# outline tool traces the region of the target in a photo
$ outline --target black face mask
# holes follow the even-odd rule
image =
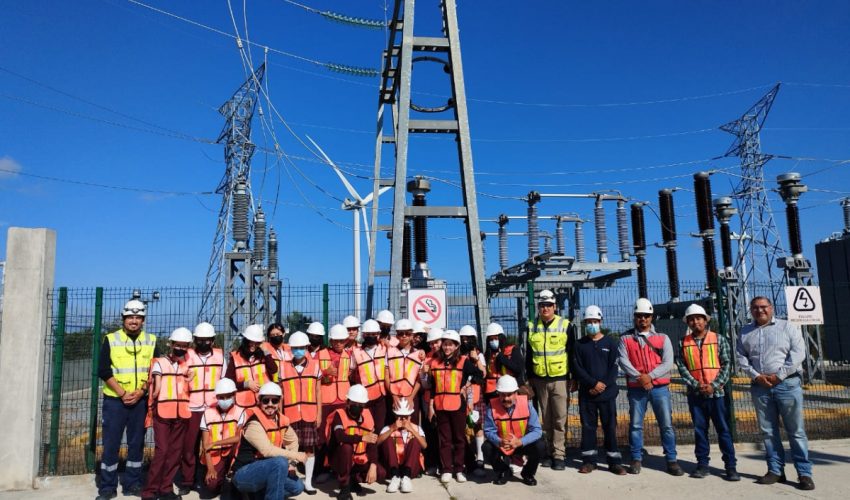
[[[350,417],[354,419],[359,419],[362,413],[363,409],[363,407],[357,406],[350,406],[346,409]]]
[[[309,342],[311,346],[319,346],[322,344],[323,338],[320,336],[310,335],[312,336],[308,336]]]
[[[172,351],[174,356],[182,358],[186,353],[187,352],[186,349],[180,349],[174,348]]]
[[[269,341],[272,345],[276,347],[281,345],[283,342],[283,337],[281,336],[276,336],[274,337],[269,337]]]
[[[212,347],[212,344],[208,342],[203,342],[201,343],[196,343],[195,350],[201,354],[205,354],[211,351]]]
[[[364,336],[363,341],[363,345],[366,346],[372,346],[376,344],[377,344],[378,340],[376,337],[372,336]]]

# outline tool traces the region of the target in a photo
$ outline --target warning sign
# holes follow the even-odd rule
[[[412,319],[421,321],[430,327],[433,326],[445,328],[447,323],[446,318],[446,293],[444,289],[422,289],[420,290],[412,289],[408,291],[408,308]]]
[[[820,325],[824,323],[823,312],[819,287],[815,286],[787,286],[785,291],[789,322],[802,325]]]

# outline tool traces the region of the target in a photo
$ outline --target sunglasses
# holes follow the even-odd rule
[[[542,303],[538,305],[539,308],[554,307],[555,307],[555,304],[551,303]]]
[[[653,316],[650,314],[635,314],[634,316],[637,318],[643,318],[641,319],[650,318]]]
[[[260,402],[265,405],[276,405],[280,402],[280,398],[274,397],[262,397],[264,398],[260,398]]]
[[[397,336],[400,337],[412,336],[413,334],[412,332],[408,331],[400,331],[402,332],[397,332]]]

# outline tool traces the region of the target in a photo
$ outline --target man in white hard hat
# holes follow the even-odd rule
[[[348,330],[341,324],[334,324],[328,331],[329,347],[322,348],[317,355],[322,375],[320,388],[322,403],[321,423],[326,423],[330,414],[346,405],[348,389],[350,388],[353,369],[353,362],[350,351],[345,348],[349,338]],[[327,480],[328,475],[324,464],[328,449],[328,443],[323,440],[316,454],[316,465],[317,469],[316,482],[321,483]],[[320,437],[324,438],[324,431]]]
[[[493,482],[497,485],[505,485],[512,474],[511,463],[513,457],[526,456],[526,462],[521,471],[521,482],[532,487],[537,484],[535,477],[539,463],[546,450],[546,445],[542,438],[543,434],[538,415],[527,396],[517,394],[519,388],[516,379],[510,375],[504,375],[498,379],[496,389],[498,396],[490,401],[490,407],[486,410],[484,418],[484,430],[487,440],[484,445],[484,453],[497,476]]]
[[[809,456],[803,409],[802,366],[806,356],[806,345],[800,329],[785,320],[775,318],[773,305],[767,297],[759,296],[750,300],[750,312],[754,321],[743,327],[738,338],[736,349],[739,369],[753,380],[750,390],[763,440],[768,472],[756,482],[768,485],[785,480],[785,456],[780,429],[780,415],[789,439],[794,465],[799,477],[797,488],[803,490],[813,490],[815,486],[812,477],[812,463]]]
[[[333,468],[336,473],[340,490],[337,500],[352,500],[352,491],[362,495],[363,490],[359,483],[363,482],[370,484],[383,481],[385,477],[385,471],[378,461],[376,428],[371,413],[367,407],[369,397],[366,388],[356,383],[349,388],[346,407],[335,411],[329,420],[326,429],[326,437],[329,444],[329,453],[333,460]]]
[[[262,325],[256,324],[247,326],[243,331],[241,343],[237,350],[231,352],[228,361],[225,376],[235,381],[237,386],[236,404],[245,409],[257,406],[257,395],[260,389],[266,382],[274,381],[278,370],[278,365],[273,358],[270,352],[265,351],[263,346],[265,339]]]
[[[535,323],[528,323],[526,373],[534,389],[542,418],[547,446],[547,456],[541,460],[541,464],[554,470],[565,470],[565,441],[570,389],[571,385],[570,354],[573,348],[575,335],[568,319],[556,314],[556,296],[551,290],[544,290],[538,295],[537,306],[538,316]]]
[[[277,500],[301,494],[304,487],[302,481],[290,473],[294,462],[304,462],[306,458],[305,454],[298,451],[298,440],[287,419],[281,412],[282,390],[276,382],[266,382],[258,392],[258,405],[247,410],[248,419],[232,466],[234,486],[242,493],[250,493],[265,491],[265,500]]]
[[[398,398],[393,408],[395,421],[382,429],[376,443],[382,450],[383,465],[391,479],[386,491],[390,493],[398,492],[409,493],[413,491],[412,478],[418,477],[421,469],[422,451],[427,448],[427,441],[423,429],[412,420],[415,410],[406,397]]]
[[[380,326],[381,330],[381,340],[387,340],[390,334],[392,329],[395,322],[395,318],[393,313],[386,309],[381,311],[376,315],[375,319]]]
[[[325,329],[323,324],[319,322],[313,322],[307,327],[306,332],[309,342],[307,349],[307,354],[312,358],[317,359],[321,351],[324,347],[324,338],[326,334]]]
[[[245,425],[247,417],[245,410],[235,404],[236,385],[232,380],[225,378],[218,381],[215,390],[216,404],[210,406],[205,410],[200,423],[200,429],[202,433],[201,463],[206,466],[206,472],[204,478],[204,489],[202,498],[212,498],[218,496],[242,436],[242,431]]]
[[[627,390],[630,412],[630,429],[629,438],[631,458],[630,474],[640,474],[642,466],[643,432],[644,418],[648,404],[651,404],[658,425],[667,466],[667,473],[678,477],[684,474],[677,461],[675,434],[672,423],[672,413],[671,396],[669,388],[670,372],[674,362],[674,354],[670,338],[664,333],[656,332],[652,322],[654,310],[651,302],[645,298],[639,298],[635,304],[633,315],[634,327],[621,335],[618,351],[618,362],[626,376]]]
[[[119,450],[126,429],[127,457],[122,484],[124,495],[140,496],[142,490],[141,477],[147,407],[146,395],[151,361],[159,355],[154,335],[144,332],[143,328],[146,315],[146,304],[134,298],[125,304],[122,311],[122,328],[105,336],[100,351],[98,375],[103,382],[102,434],[103,448],[100,467],[99,500],[107,500],[117,497]]]
[[[173,482],[181,461],[184,434],[191,417],[189,405],[190,383],[195,374],[186,363],[186,356],[192,341],[192,331],[182,327],[174,330],[169,337],[170,351],[167,356],[155,358],[151,366],[151,384],[149,396],[149,418],[153,427],[155,443],[155,452],[148,471],[145,485],[140,496],[144,499],[167,498],[177,498],[173,492]]]
[[[617,442],[617,416],[616,401],[619,390],[617,385],[618,371],[618,346],[616,340],[604,334],[602,327],[603,316],[600,307],[591,304],[585,309],[583,317],[584,335],[576,344],[573,366],[573,372],[579,384],[579,411],[582,429],[581,446],[582,464],[579,469],[579,473],[589,473],[597,468],[597,432],[600,419],[604,436],[604,443],[609,470],[616,475],[628,474],[622,464],[622,459]]]
[[[343,320],[342,324],[346,329],[349,336],[348,341],[346,345],[346,349],[351,350],[357,346],[357,342],[360,331],[361,323],[359,319],[353,316],[346,316]]]
[[[694,425],[695,453],[697,460],[697,467],[689,476],[695,478],[703,478],[710,475],[709,464],[710,457],[709,422],[713,420],[725,468],[724,480],[739,481],[740,477],[736,469],[736,455],[726,412],[725,387],[731,374],[731,355],[729,343],[726,338],[710,330],[709,325],[710,317],[703,307],[698,304],[691,304],[685,311],[684,321],[688,326],[688,333],[680,340],[676,362],[679,372],[688,390],[688,404]]]
[[[207,409],[216,405],[216,396],[215,391],[218,381],[223,377],[226,370],[226,362],[222,349],[214,346],[216,333],[213,325],[207,322],[197,324],[193,332],[193,346],[186,352],[186,363],[193,374],[192,380],[189,391],[191,418],[184,434],[180,471],[181,481],[178,485],[178,495],[188,495],[196,485],[195,479],[198,456],[198,442],[202,417]]]
[[[389,347],[387,354],[387,366],[386,389],[389,396],[387,403],[396,407],[400,398],[405,398],[414,407],[413,422],[418,425],[419,420],[419,410],[418,395],[421,387],[419,376],[421,365],[424,359],[424,352],[420,351],[413,347],[413,325],[410,320],[403,318],[397,321],[395,326],[396,336],[398,343],[396,347]]]
[[[369,402],[368,407],[377,428],[381,428],[385,425],[387,410],[386,397],[386,362],[387,348],[378,340],[382,330],[375,320],[367,320],[362,326],[362,335],[363,341],[362,345],[354,348],[352,352],[352,358],[355,364],[354,377],[355,382],[366,388],[369,396]]]
[[[413,328],[413,345],[418,349],[424,352],[426,352],[427,341],[426,341],[428,329],[423,321],[417,320],[412,320]]]

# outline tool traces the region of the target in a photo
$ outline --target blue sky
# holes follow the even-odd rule
[[[850,195],[850,165],[827,160],[850,160],[850,5],[846,2],[526,2],[461,0],[459,18],[477,189],[485,194],[519,199],[529,191],[579,193],[615,188],[632,199],[656,202],[659,188],[692,186],[691,173],[705,169],[736,167],[737,159],[707,160],[724,154],[734,138],[716,128],[738,117],[776,82],[784,82],[761,136],[764,152],[814,160],[772,160],[765,169],[768,188],[780,172],[800,171],[811,190],[801,201],[805,253],[814,261],[814,243],[842,227],[839,197]],[[68,2],[3,2],[0,35],[0,251],[4,253],[7,226],[50,227],[58,232],[56,285],[79,286],[203,285],[220,198],[202,193],[213,191],[223,174],[223,147],[203,142],[217,137],[223,123],[216,110],[246,78],[234,40],[125,0],[83,0]],[[268,54],[268,87],[272,104],[299,138],[309,133],[331,157],[354,175],[350,180],[363,195],[371,189],[377,80],[330,72],[310,60],[377,68],[385,33],[332,22],[282,0],[247,2],[247,39],[275,49]],[[338,209],[346,191],[328,167],[311,158],[264,101],[268,129],[256,122],[254,140],[260,147],[272,147],[271,128],[302,174],[258,151],[253,160],[254,200],[261,202],[281,240],[281,274],[293,283],[350,282],[351,215]],[[431,266],[437,276],[456,283],[469,279],[465,259],[452,258],[465,250],[462,225],[455,220],[431,223]],[[459,179],[450,141],[418,137],[411,145],[409,171],[451,181]],[[235,33],[226,2],[144,0],[145,4],[231,34]],[[443,103],[448,87],[436,65],[420,65],[414,75],[415,101],[425,106]],[[301,0],[307,6],[364,18],[383,19],[384,1]],[[702,279],[698,239],[681,238],[681,277]],[[480,217],[525,214],[523,201],[480,196]],[[696,231],[693,194],[684,190],[676,194],[679,234]],[[417,34],[437,34],[437,0],[417,2]],[[543,200],[541,214],[577,212],[590,219],[593,202]],[[429,204],[458,203],[460,191],[436,180]],[[738,178],[720,172],[711,178],[714,196],[729,193]],[[648,254],[650,279],[664,279],[663,251],[655,249]],[[518,262],[527,254],[524,238],[511,240],[511,262]],[[657,220],[647,211],[648,243],[661,240]],[[497,268],[495,237],[487,239],[488,275]],[[781,201],[770,193],[783,241],[787,242]],[[232,2],[240,36],[246,38],[242,2]],[[265,58],[262,48],[251,52],[255,65]],[[524,222],[514,221],[510,230],[524,231]],[[382,237],[381,260],[389,256]],[[608,249],[617,252],[612,231]],[[588,225],[588,248],[595,248]]]

